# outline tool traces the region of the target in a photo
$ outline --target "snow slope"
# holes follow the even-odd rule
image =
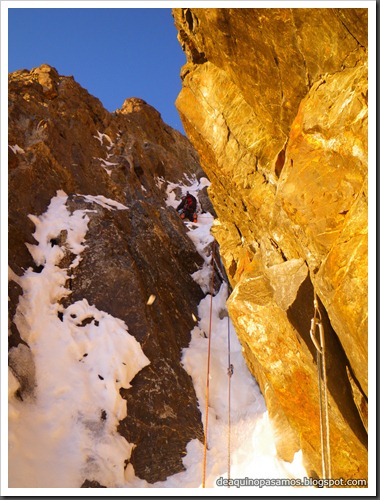
[[[21,402],[16,396],[18,382],[10,369],[9,442],[9,487],[45,488],[79,487],[86,477],[95,475],[101,484],[121,487],[124,483],[124,460],[130,456],[132,446],[116,432],[118,421],[126,416],[126,403],[119,394],[120,387],[128,387],[135,374],[149,363],[138,342],[130,335],[126,324],[82,300],[71,305],[65,310],[57,302],[68,292],[64,286],[68,271],[57,266],[65,254],[60,245],[51,245],[50,240],[66,229],[68,247],[76,256],[70,267],[78,266],[89,219],[85,210],[77,210],[71,216],[65,205],[67,197],[61,190],[52,200],[46,213],[39,217],[30,217],[36,226],[34,236],[39,245],[27,245],[36,263],[44,268],[38,273],[29,268],[21,278],[12,273],[12,277],[23,289],[15,319],[20,335],[29,344],[34,360],[25,357],[25,347],[21,344],[9,352],[13,364],[31,366],[34,361],[36,386],[28,398]],[[91,197],[88,201],[94,201],[111,209],[127,208],[104,198]]]
[[[67,246],[76,257],[70,267],[78,266],[83,250],[88,221],[87,210],[78,210],[70,214],[65,205],[67,195],[60,190],[41,217],[29,216],[36,226],[34,236],[39,245],[27,245],[36,263],[43,268],[41,273],[28,269],[22,277],[9,274],[24,290],[16,314],[16,322],[22,338],[29,344],[33,355],[34,369],[27,349],[21,344],[10,352],[11,362],[24,366],[27,379],[36,382],[23,402],[17,398],[19,382],[9,369],[9,488],[78,488],[88,476],[111,489],[115,495],[123,495],[123,488],[147,488],[170,492],[172,488],[200,488],[202,482],[203,444],[196,440],[190,442],[183,460],[186,470],[154,485],[136,478],[131,463],[124,471],[124,462],[130,455],[133,446],[116,432],[117,424],[127,413],[126,403],[119,395],[119,387],[127,387],[137,372],[149,363],[138,342],[128,332],[128,326],[122,321],[96,308],[84,299],[73,304],[65,310],[57,302],[68,292],[64,286],[68,270],[57,267],[65,252],[60,245],[51,246],[51,240],[63,230],[67,231]],[[218,477],[227,477],[228,419],[227,400],[228,374],[227,335],[230,328],[231,362],[234,368],[231,384],[231,478],[273,478],[306,476],[300,451],[295,457],[293,464],[284,464],[276,455],[273,432],[259,387],[247,369],[235,331],[229,322],[226,307],[228,287],[224,283],[212,300],[212,331],[206,491],[222,494],[230,489],[217,486]],[[182,364],[192,378],[203,417],[205,413],[205,393],[211,297],[209,293],[199,304],[197,325],[193,328],[190,345],[183,351]],[[190,237],[205,260],[204,267],[192,276],[205,292],[209,291],[211,265],[210,244],[213,240],[210,230],[214,219],[209,213],[199,213],[198,224],[187,223]],[[209,182],[205,179],[188,179],[188,185],[167,184],[167,206],[178,206],[173,190],[189,191],[195,195]],[[104,198],[91,196],[87,199],[111,210],[123,210],[129,208]],[[234,494],[241,494],[244,488],[234,489]],[[101,490],[92,490],[91,494],[101,494]],[[76,494],[88,494],[82,488]]]
[[[183,366],[192,378],[202,414],[205,424],[205,404],[208,346],[208,338],[211,332],[211,359],[208,428],[208,439],[206,487],[217,487],[217,479],[221,477],[227,478],[228,456],[228,330],[230,330],[230,361],[233,366],[233,374],[231,378],[231,463],[230,478],[302,478],[307,475],[302,463],[302,451],[297,453],[292,464],[285,463],[277,457],[274,442],[274,433],[269,421],[264,399],[256,382],[250,373],[243,358],[242,349],[232,324],[229,320],[226,305],[228,294],[228,284],[224,283],[218,293],[213,298],[211,307],[211,294],[207,295],[198,306],[199,321],[192,331],[192,339],[188,348],[184,349],[182,358]],[[205,292],[209,291],[212,271],[210,248],[213,238],[210,231],[213,224],[213,218],[210,213],[198,213],[198,223],[185,222],[190,230],[189,236],[205,261],[203,269],[193,274],[193,278],[198,282]],[[195,440],[188,444],[188,454],[183,461],[187,470],[171,477],[156,486],[177,488],[184,487],[198,488],[202,486],[203,452],[203,444]],[[176,207],[180,201],[174,199],[173,194],[175,188],[180,188],[182,195],[188,191],[197,198],[197,192],[210,183],[203,177],[199,182],[195,179],[188,179],[188,185],[169,184],[167,190],[167,205]],[[211,329],[210,333],[210,308],[211,310]]]

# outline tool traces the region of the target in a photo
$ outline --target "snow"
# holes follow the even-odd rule
[[[129,207],[126,206],[114,200],[112,200],[101,195],[94,196],[92,195],[77,195],[79,196],[83,196],[84,200],[90,202],[94,202],[109,210],[115,210],[113,209],[124,210],[129,210]]]
[[[14,154],[25,154],[24,148],[23,150],[20,146],[19,147],[16,143],[14,146],[9,145],[10,149],[12,150]]]
[[[208,419],[208,442],[206,482],[206,488],[218,488],[217,494],[222,494],[222,488],[216,484],[219,477],[228,478],[228,440],[228,330],[230,330],[230,361],[233,366],[233,374],[231,378],[231,463],[230,478],[260,478],[264,479],[297,478],[305,478],[307,474],[302,464],[302,451],[297,452],[292,463],[286,463],[277,456],[275,445],[275,435],[269,420],[265,402],[257,383],[250,373],[243,358],[242,349],[232,324],[229,320],[226,305],[228,294],[228,285],[224,283],[217,294],[212,299],[212,308],[210,293],[198,305],[198,320],[191,333],[192,337],[189,347],[183,350],[182,364],[192,378],[202,416],[205,425],[205,390],[206,386],[210,315],[212,309],[211,324],[211,354],[209,412]],[[151,485],[134,477],[130,467],[130,485],[134,487],[157,488],[202,488],[203,451],[203,443],[193,439],[187,446],[187,454],[183,460],[186,471],[173,475],[165,481]],[[211,258],[210,246],[214,240],[210,232],[213,223],[212,216],[208,213],[198,215],[198,223],[186,223],[189,229],[189,237],[205,261],[204,267],[192,276],[208,293],[210,288]],[[167,206],[177,207],[179,203],[173,196],[175,190],[185,193],[188,189],[197,199],[197,191],[209,183],[206,179],[182,184],[167,183]],[[294,488],[288,487],[285,492],[294,494]],[[281,489],[277,487],[273,492],[280,493]],[[252,486],[248,490],[252,494]]]
[[[119,164],[117,163],[108,161],[102,158],[98,157],[97,159],[98,159],[104,164],[101,166],[116,166]]]
[[[23,401],[16,398],[18,383],[10,371],[9,434],[9,487],[34,488],[79,487],[85,478],[96,477],[98,481],[107,486],[120,487],[125,484],[124,460],[130,456],[132,445],[117,433],[118,422],[126,416],[126,403],[119,394],[120,387],[128,388],[132,379],[149,362],[135,338],[129,334],[127,325],[121,320],[99,310],[84,299],[76,302],[65,308],[57,303],[69,292],[64,287],[68,270],[57,267],[64,254],[63,244],[51,246],[50,240],[62,231],[67,231],[66,247],[78,256],[83,251],[88,218],[85,210],[77,210],[71,215],[65,205],[68,196],[60,190],[52,200],[46,212],[40,217],[30,216],[36,227],[34,235],[38,245],[27,245],[36,263],[44,266],[40,274],[29,268],[22,277],[15,278],[23,290],[15,317],[15,321],[21,336],[30,346],[37,384],[33,394]],[[21,344],[11,350],[13,364],[24,363],[25,347]],[[114,208],[120,204],[101,197],[98,202]]]
[[[101,164],[100,165],[107,173],[110,177],[112,173],[112,168],[106,168],[109,167],[113,167],[118,165],[118,163],[111,162],[104,159],[105,158],[97,157],[93,157],[94,159],[99,160]],[[109,154],[107,152],[107,158],[109,158]]]
[[[103,147],[103,142],[105,138],[109,143],[106,147],[107,150],[106,155],[106,159],[98,157],[94,157],[94,159],[98,159],[101,163],[101,167],[106,171],[110,177],[112,173],[112,169],[106,167],[113,167],[118,165],[118,163],[108,161],[110,157],[114,156],[115,155],[109,152],[114,146],[115,145],[111,138],[106,134],[99,131],[97,131],[97,135],[92,136],[97,139]]]
[[[67,195],[61,189],[53,199],[52,199],[47,211],[39,217],[33,215],[29,215],[30,220],[35,224],[36,229],[33,235],[35,239],[39,242],[39,245],[33,245],[26,243],[28,249],[37,265],[47,265],[52,266],[56,273],[53,272],[51,277],[47,276],[47,280],[51,279],[55,281],[55,274],[63,274],[54,267],[64,257],[64,252],[60,245],[52,245],[51,240],[59,237],[62,230],[67,230],[67,248],[78,256],[86,248],[82,243],[87,230],[89,219],[85,211],[78,210],[70,216],[66,207]],[[32,279],[36,273],[26,273],[25,280]],[[80,262],[77,258],[76,265]]]
[[[186,183],[179,183],[167,182],[162,178],[156,178],[156,183],[159,188],[165,183],[167,184],[166,191],[166,202],[167,206],[177,207],[178,203],[177,196],[176,198],[175,190],[180,190],[182,197],[188,191],[197,198],[198,192],[205,187],[210,185],[210,182],[207,178],[203,177],[198,181],[195,176],[193,177],[185,176]]]
[[[127,415],[128,408],[118,392],[121,387],[129,388],[133,378],[149,361],[123,321],[97,309],[84,298],[66,308],[58,302],[69,292],[64,286],[69,270],[57,267],[68,249],[76,256],[70,266],[78,265],[84,248],[90,210],[67,211],[67,195],[59,190],[44,214],[30,217],[36,228],[34,234],[37,244],[27,246],[36,264],[44,267],[39,273],[30,268],[20,278],[10,271],[9,278],[16,280],[23,290],[14,320],[21,336],[30,345],[30,351],[21,344],[9,352],[12,365],[29,366],[24,371],[32,389],[25,392],[23,401],[17,398],[19,382],[10,368],[9,373],[9,488],[79,488],[85,479],[95,480],[123,495],[123,488],[145,488],[169,491],[173,488],[198,488],[202,487],[203,443],[193,439],[187,446],[187,455],[182,459],[186,470],[152,485],[136,477],[132,465],[124,466],[134,446],[117,433],[118,422]],[[198,307],[198,318],[193,317],[190,346],[183,350],[182,364],[192,378],[204,423],[206,374],[209,339],[211,335],[211,358],[206,491],[224,494],[231,489],[217,485],[218,478],[227,478],[228,392],[228,331],[230,331],[231,361],[234,370],[231,379],[231,478],[274,478],[307,476],[302,464],[302,452],[297,453],[292,464],[286,464],[278,458],[274,444],[274,435],[259,387],[246,366],[239,341],[227,313],[226,304],[228,289],[225,283],[211,300],[210,292],[211,254],[213,217],[199,209],[198,223],[187,223],[189,236],[204,259],[204,267],[192,276],[207,294]],[[182,184],[167,183],[167,206],[178,206],[174,192],[184,193],[188,190],[195,196],[209,181],[189,178]],[[89,202],[94,202],[110,210],[129,208],[117,202],[100,196],[79,195]],[[156,297],[151,294],[146,303],[151,305]],[[231,493],[240,494],[245,488],[235,488]],[[212,328],[209,332],[211,310]]]
[[[162,186],[165,182],[164,178],[156,176],[155,179],[155,183],[158,188],[161,189]]]
[[[99,140],[100,144],[103,145],[103,139],[107,139],[109,143],[109,146],[106,147],[112,147],[114,144],[111,138],[106,134],[99,131],[97,131],[97,135],[92,136],[98,140]]]
[[[199,220],[197,226],[189,232],[189,237],[193,242],[197,250],[207,263],[211,263],[211,254],[209,250],[210,246],[214,239],[210,232],[212,225],[213,217],[208,213],[198,215]]]

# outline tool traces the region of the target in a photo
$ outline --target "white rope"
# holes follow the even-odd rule
[[[314,295],[314,316],[311,321],[310,335],[317,352],[317,366],[318,374],[320,427],[321,451],[322,471],[323,479],[330,478],[332,477],[331,466],[330,437],[328,405],[327,382],[325,352],[325,340],[321,314],[318,306],[318,302],[315,293]],[[318,340],[315,333],[318,325],[319,338]]]
[[[328,478],[332,478],[331,467],[330,440],[329,416],[328,407],[328,400],[327,381],[326,364],[325,351],[326,353],[325,344],[324,331],[322,321],[320,321],[318,325],[320,333],[322,352],[322,375],[324,402],[323,409],[324,407],[324,418],[325,426],[326,444],[327,466],[327,470]]]
[[[231,363],[231,356],[230,333],[230,319],[228,316],[228,366],[227,370],[228,380],[228,439],[227,452],[228,460],[227,464],[228,480],[228,488],[230,484],[231,460],[231,378],[233,374],[233,366]]]

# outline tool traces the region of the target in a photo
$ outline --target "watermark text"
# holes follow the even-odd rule
[[[318,479],[309,477],[299,478],[252,478],[248,477],[242,478],[231,478],[219,477],[216,481],[216,486],[238,487],[236,488],[245,487],[250,487],[252,486],[261,488],[274,486],[307,487],[316,487],[320,488],[327,487],[366,487],[367,483],[366,479],[345,479],[341,478],[337,479],[329,478],[331,479]]]

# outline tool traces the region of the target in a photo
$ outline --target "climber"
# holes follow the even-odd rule
[[[176,210],[180,213],[182,219],[188,218],[191,222],[197,222],[197,218],[196,207],[197,203],[196,198],[187,191],[185,196],[183,196],[181,202],[178,206]]]

